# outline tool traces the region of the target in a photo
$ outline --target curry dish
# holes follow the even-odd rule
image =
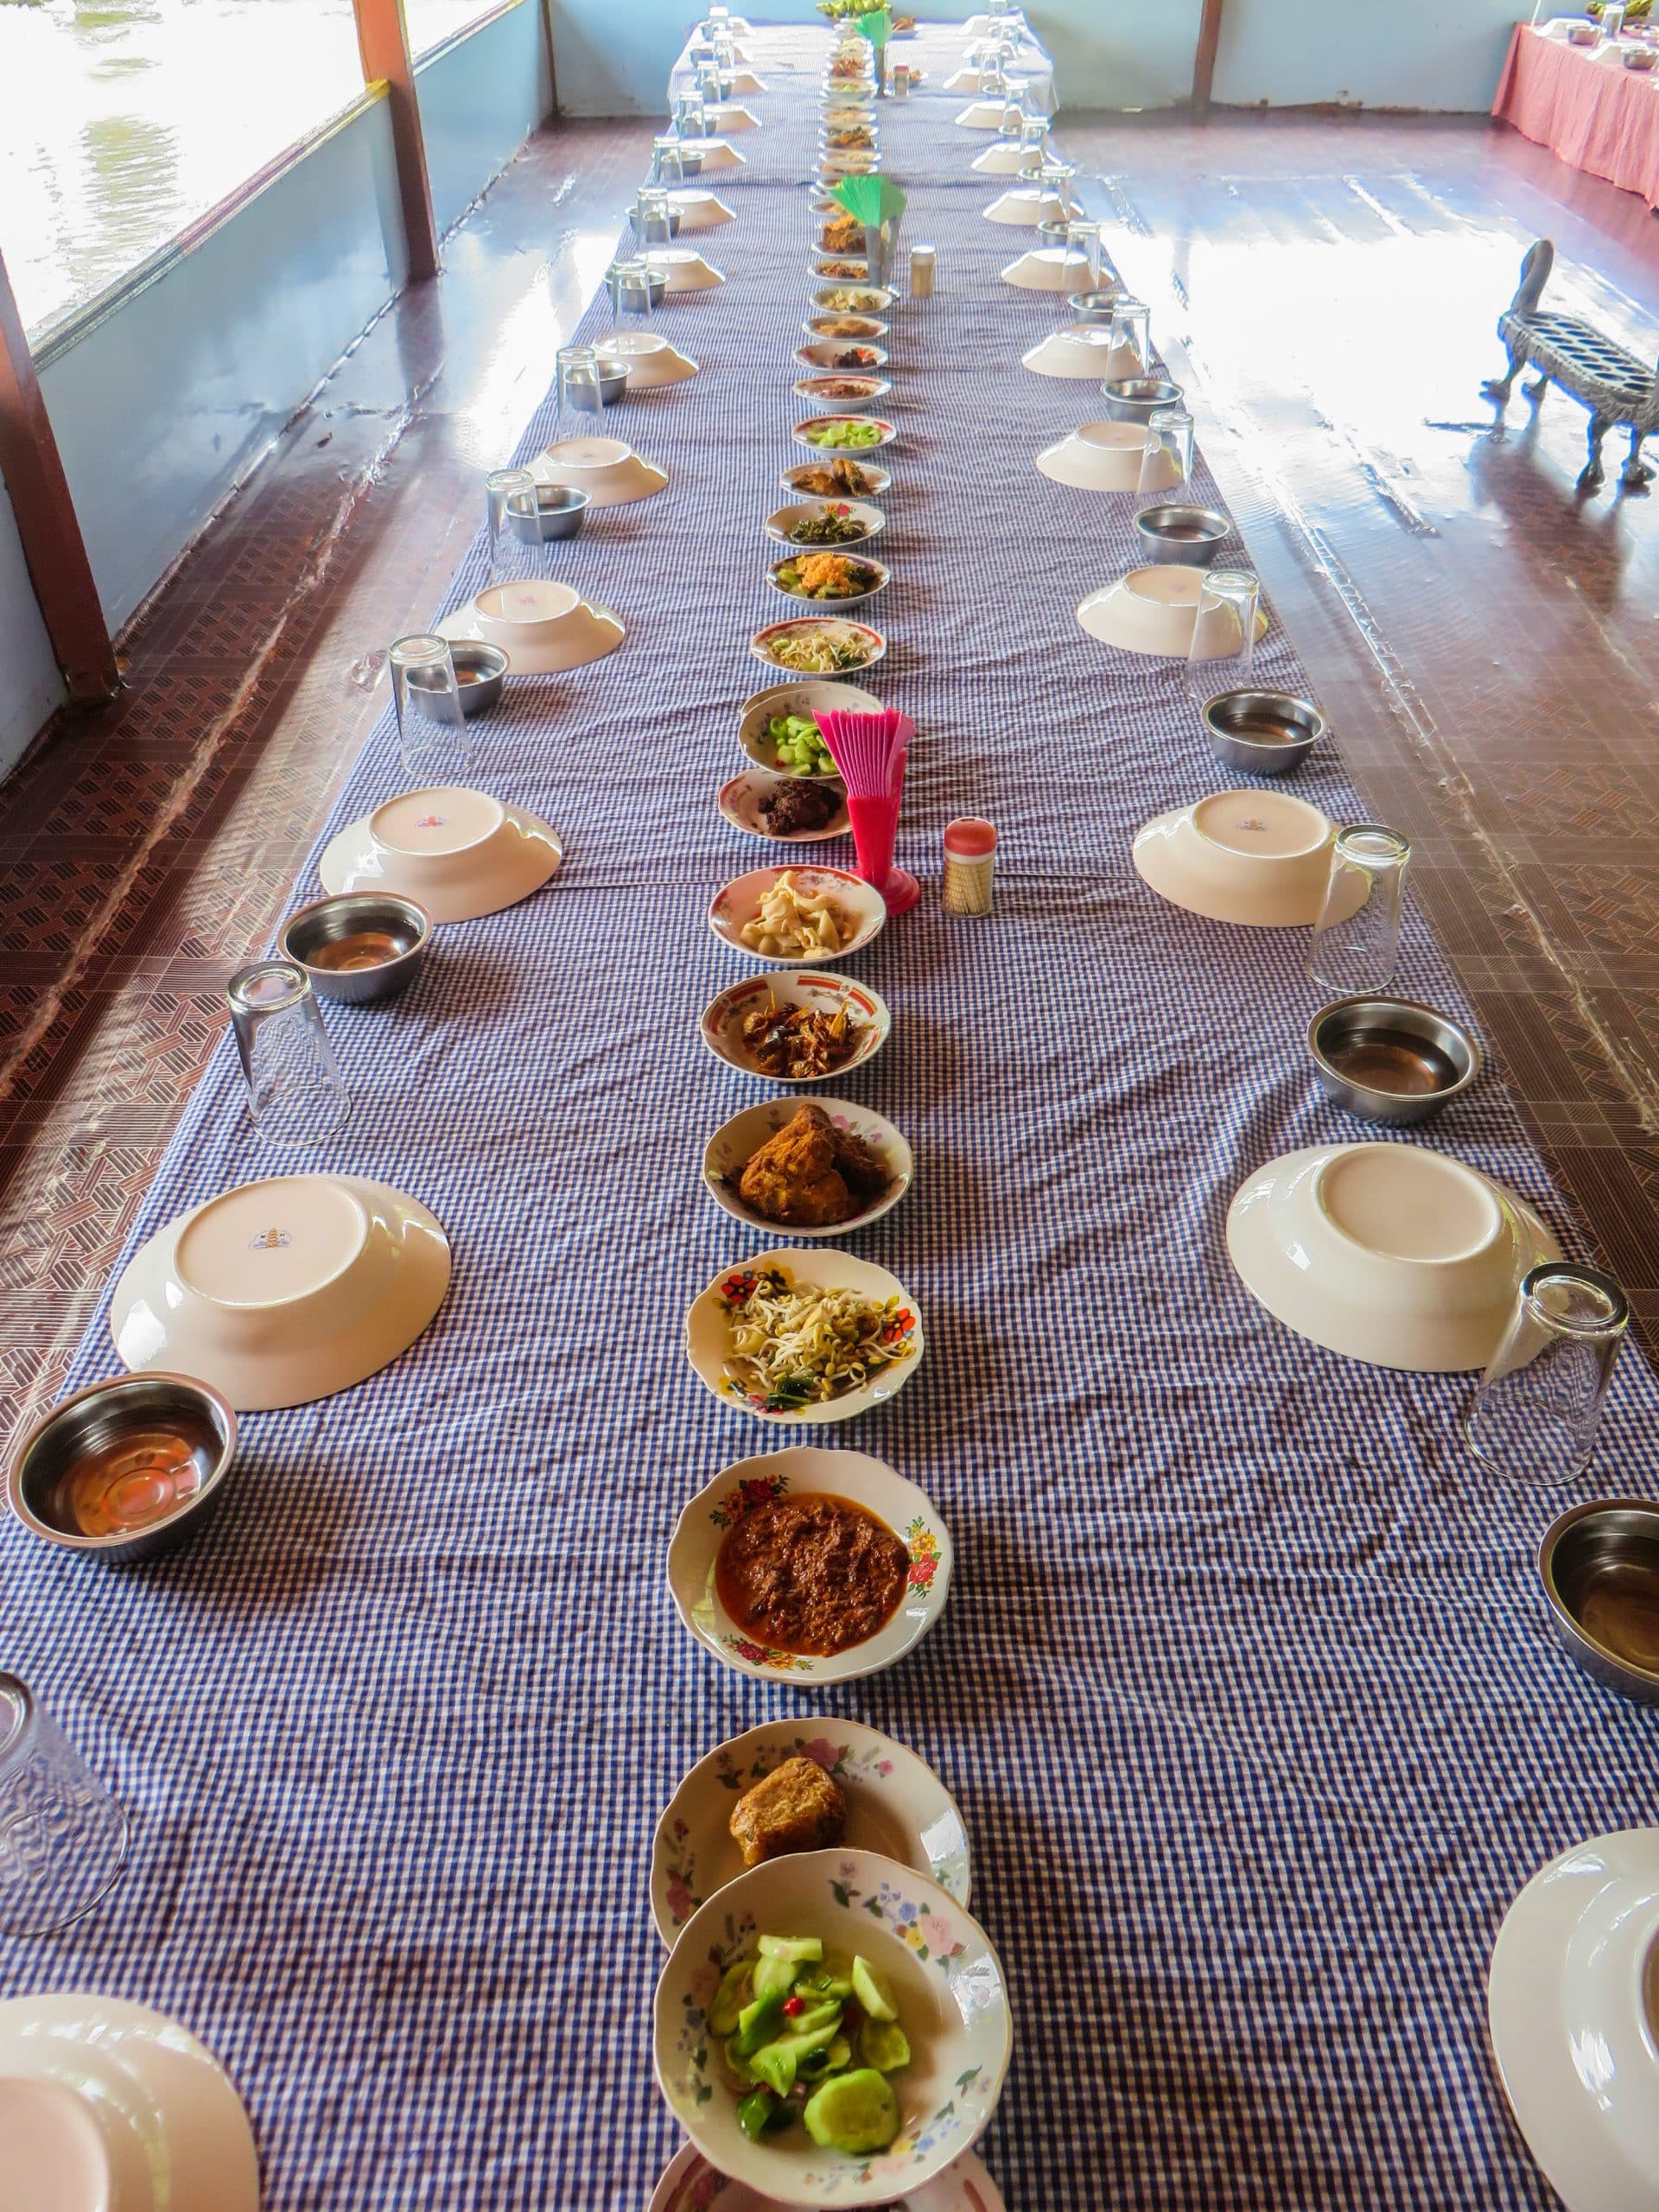
[[[908,1555],[900,1539],[877,1516],[849,1500],[821,1492],[774,1500],[742,1516],[723,1538],[715,1562],[715,1586],[720,1602],[736,1627],[768,1647],[803,1656],[831,1656],[870,1638],[893,1617],[903,1598],[908,1572]]]

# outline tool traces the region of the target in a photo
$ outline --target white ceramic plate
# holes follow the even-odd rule
[[[701,156],[700,174],[747,165],[747,157],[722,137],[711,137],[700,139],[690,138],[684,142],[687,150]]]
[[[859,344],[877,344],[889,335],[890,324],[876,315],[860,315],[848,318],[861,325],[856,331],[837,333],[825,327],[842,319],[836,315],[826,314],[804,319],[802,327],[811,344],[843,346]]]
[[[1002,279],[1016,288],[1066,293],[1086,289],[1090,280],[1089,257],[1084,252],[1058,246],[1031,249],[1001,270]]]
[[[545,885],[561,866],[564,850],[557,832],[531,814],[465,787],[442,785],[400,795],[336,835],[319,861],[319,878],[330,895],[358,891],[389,891],[415,899],[437,925],[458,922],[499,912]]]
[[[687,1354],[703,1382],[723,1402],[768,1424],[798,1427],[841,1423],[897,1395],[918,1367],[925,1348],[922,1324],[915,1302],[895,1276],[830,1244],[815,1248],[779,1248],[760,1253],[720,1273],[688,1309],[684,1331]],[[728,1361],[733,1340],[728,1312],[749,1295],[746,1282],[774,1268],[796,1286],[821,1291],[849,1290],[875,1305],[894,1300],[891,1322],[894,1347],[907,1346],[907,1353],[874,1370],[870,1380],[830,1400],[799,1408],[770,1408],[728,1374]]]
[[[833,1081],[875,1056],[891,1033],[891,1014],[878,992],[848,977],[800,969],[774,969],[734,985],[712,1001],[700,1018],[699,1033],[706,1047],[730,1067],[765,1081],[790,1084],[797,1089]],[[844,1001],[858,1029],[852,1055],[823,1075],[794,1077],[768,1076],[751,1064],[741,1038],[742,1016],[767,1003],[779,1007],[806,1006],[833,1014]]]
[[[109,1313],[116,1353],[130,1370],[154,1369],[197,1377],[216,1388],[238,1414],[307,1403],[352,1387],[391,1363],[420,1338],[442,1304],[450,1277],[450,1250],[443,1229],[424,1205],[384,1184],[349,1176],[308,1174],[271,1178],[222,1192],[165,1225],[135,1253],[117,1283]]]
[[[717,2174],[691,2143],[682,2146],[659,2178],[647,2212],[788,2212],[773,2200],[760,2196],[747,2185]],[[920,2187],[907,2187],[902,2202],[905,2212],[1007,2212],[1003,2197],[977,2153],[970,2152],[961,2154],[944,2172]]]
[[[776,592],[793,605],[817,612],[843,608],[867,602],[885,591],[892,579],[889,569],[854,546],[818,549],[803,547],[792,550],[784,561],[772,563],[767,569],[768,582]],[[843,553],[872,573],[873,580],[866,588],[837,599],[814,598],[790,589],[781,580],[779,570],[789,562],[803,559],[817,550]]]
[[[1154,818],[1137,833],[1133,846],[1133,865],[1144,881],[1159,895],[1186,911],[1238,926],[1310,928],[1322,910],[1336,826],[1320,810],[1285,792],[1258,790],[1222,792]]]
[[[978,99],[972,101],[952,119],[957,125],[967,129],[1000,130],[1005,105],[1001,99]]]
[[[1077,608],[1078,622],[1090,636],[1112,647],[1158,658],[1187,658],[1194,642],[1200,590],[1208,571],[1195,566],[1173,563],[1142,567],[1086,597]],[[1237,653],[1240,639],[1238,620],[1230,607],[1221,607],[1205,620],[1208,632],[1203,658],[1217,658]],[[1266,612],[1258,608],[1257,637],[1264,636],[1268,624]]]
[[[1330,1351],[1380,1366],[1412,1371],[1459,1372],[1485,1367],[1506,1325],[1521,1278],[1533,1266],[1560,1256],[1554,1239],[1529,1205],[1471,1166],[1414,1143],[1380,1142],[1316,1146],[1275,1158],[1247,1179],[1232,1200],[1227,1220],[1228,1254],[1246,1289],[1286,1326]]]
[[[807,473],[825,464],[826,460],[836,456],[821,456],[781,473],[779,482],[802,498],[818,501],[827,495],[811,493],[800,480]],[[863,455],[849,456],[855,461],[869,486],[867,498],[880,497],[890,489],[893,480],[890,471],[876,466]]]
[[[1522,2135],[1567,2212],[1652,2212],[1659,2194],[1659,1829],[1650,1827],[1603,1835],[1567,1851],[1535,1875],[1510,1905],[1494,1946],[1489,1980],[1489,2025],[1498,2071]]]
[[[659,1977],[653,2011],[653,2058],[659,2088],[695,2145],[718,2171],[798,2206],[887,2206],[931,2182],[978,2139],[994,2113],[1006,2075],[1013,2035],[1002,1965],[988,1936],[964,1909],[934,1883],[879,1854],[845,1850],[783,1857],[747,1872],[694,1916]],[[892,2079],[901,2112],[901,2131],[887,2152],[862,2158],[818,2149],[799,2126],[751,2143],[736,2123],[737,2094],[726,2079],[720,2044],[706,2030],[705,2014],[725,1967],[752,1954],[759,1933],[817,1935],[834,1958],[863,1955],[889,1980],[912,2052],[912,2063]]]
[[[739,740],[745,752],[757,766],[780,773],[792,772],[781,766],[767,728],[772,719],[789,715],[817,716],[826,710],[874,714],[881,711],[881,702],[850,682],[834,678],[806,678],[792,683],[772,686],[745,699],[741,713]]]
[[[896,296],[892,288],[852,281],[824,285],[815,289],[812,296],[814,306],[822,312],[864,314],[884,316],[893,307]],[[842,306],[835,296],[842,292],[857,293],[860,296]]]
[[[1126,351],[1113,346],[1109,326],[1079,325],[1051,333],[1022,356],[1022,365],[1033,372],[1056,379],[1103,381],[1108,378],[1135,373],[1122,365],[1119,356]],[[1135,430],[1143,447],[1146,436],[1145,426],[1133,423],[1112,426]]]
[[[813,417],[797,424],[792,434],[794,442],[830,459],[844,454],[855,461],[861,461],[864,455],[892,443],[897,435],[896,426],[887,419],[871,416],[849,415],[843,411]],[[818,442],[822,433],[831,425],[856,423],[861,428],[874,428],[879,435],[870,442],[855,448]]]
[[[510,625],[486,619],[484,610],[493,602],[510,602],[512,586],[491,588],[435,625],[436,634],[452,641],[480,640],[497,646],[508,655],[508,675],[526,676],[566,672],[601,660],[617,650],[626,635],[622,620],[610,609],[579,599],[569,618],[548,632],[539,622],[524,626],[536,634],[515,638]]]
[[[813,498],[781,506],[767,518],[765,526],[767,537],[796,554],[823,550],[851,552],[881,532],[887,520],[882,510],[864,501]],[[826,547],[798,543],[789,535],[793,525],[821,517],[828,510],[849,523],[861,526],[862,537],[838,541],[835,545]]]
[[[1108,420],[1083,425],[1037,454],[1035,466],[1046,477],[1077,489],[1102,493],[1135,492],[1139,486],[1147,435],[1143,425]],[[1180,480],[1173,456],[1164,455],[1148,483],[1147,490],[1173,488]],[[1034,365],[1031,355],[1026,356],[1026,365]]]
[[[863,657],[843,672],[849,677],[861,674],[884,658],[887,645],[885,636],[870,626],[841,616],[807,616],[778,621],[753,634],[749,647],[754,657],[787,674],[797,673],[777,656],[777,642],[786,636],[815,635],[834,643],[857,646]],[[815,671],[818,679],[835,681],[837,671]]]
[[[695,187],[671,188],[669,193],[670,206],[679,216],[679,231],[684,232],[721,226],[735,220],[735,212],[714,193]]]
[[[860,372],[843,372],[806,377],[797,380],[791,387],[796,396],[812,403],[817,403],[834,410],[833,419],[843,419],[849,413],[868,410],[892,391],[891,379]],[[860,387],[853,392],[830,387],[843,387],[850,384]]]
[[[803,779],[760,768],[750,768],[728,782],[719,792],[718,805],[721,817],[738,830],[766,841],[804,844],[822,843],[850,833],[850,823],[841,785],[833,778]],[[822,828],[782,834],[769,826],[760,803],[771,791],[804,779],[817,783],[836,795],[841,804]]]
[[[886,1188],[843,1223],[816,1227],[778,1221],[753,1208],[741,1196],[739,1185],[741,1172],[756,1152],[796,1116],[804,1103],[796,1096],[772,1098],[742,1109],[722,1125],[705,1147],[701,1170],[707,1188],[725,1212],[765,1236],[786,1236],[801,1240],[823,1241],[844,1236],[872,1224],[896,1206],[910,1188],[914,1175],[912,1150],[896,1127],[874,1110],[844,1099],[825,1096],[815,1101],[836,1127],[863,1141],[885,1165],[890,1179]]]
[[[725,1665],[755,1679],[819,1687],[866,1677],[891,1667],[916,1646],[940,1618],[948,1598],[955,1554],[949,1533],[925,1493],[876,1458],[854,1451],[798,1446],[747,1459],[724,1469],[682,1510],[669,1548],[668,1577],[675,1608],[689,1632]],[[729,1618],[715,1587],[715,1563],[726,1533],[743,1514],[781,1497],[818,1494],[844,1498],[877,1516],[903,1541],[910,1555],[909,1580],[896,1612],[874,1636],[836,1655],[810,1657],[759,1646]]]
[[[759,1726],[724,1744],[700,1761],[682,1779],[656,1827],[650,1881],[651,1906],[658,1934],[670,1948],[690,1916],[745,1871],[742,1853],[729,1832],[729,1818],[740,1796],[789,1758],[811,1758],[836,1782],[847,1806],[846,1844],[851,1848],[879,1853],[931,1878],[963,1906],[969,1902],[969,1851],[959,1808],[927,1764],[893,1739],[855,1721],[832,1717],[823,1725],[785,1720]]]
[[[865,340],[849,339],[815,340],[795,349],[794,359],[804,366],[824,374],[863,375],[880,369],[888,360],[887,349]],[[873,357],[866,362],[842,365],[837,358],[855,348]]]
[[[184,2028],[157,2012],[104,1995],[66,1993],[20,1997],[0,2003],[0,2141],[5,2162],[4,2202],[29,2212],[257,2212],[261,2200],[252,2132],[239,2096],[214,2056]]]
[[[1000,139],[995,143],[983,149],[970,164],[974,171],[982,175],[1014,175],[1020,171],[1025,149],[1016,142]]]
[[[650,261],[667,271],[667,296],[687,292],[714,289],[726,283],[725,275],[709,263],[696,247],[652,246],[649,255]]]
[[[1035,229],[1044,221],[1062,219],[1062,205],[1057,193],[1042,191],[1038,186],[1014,186],[1002,192],[982,211],[983,219],[1001,226]]]
[[[533,459],[529,467],[538,480],[585,491],[594,508],[632,503],[659,493],[669,484],[668,472],[637,454],[623,440],[588,435],[557,441]]]
[[[721,887],[709,909],[709,925],[721,940],[747,957],[774,968],[817,967],[848,957],[867,946],[882,929],[887,912],[882,894],[850,870],[798,863],[769,867],[750,872]],[[785,874],[791,874],[802,895],[828,895],[847,923],[846,941],[837,950],[788,956],[763,953],[744,943],[741,931],[755,917],[765,897]]]
[[[698,364],[673,346],[666,338],[652,332],[620,332],[606,341],[608,353],[628,362],[628,391],[663,388],[689,379],[698,373]]]

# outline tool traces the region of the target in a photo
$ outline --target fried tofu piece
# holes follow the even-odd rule
[[[785,1760],[740,1798],[729,1818],[729,1832],[739,1846],[747,1868],[791,1853],[833,1847],[844,1839],[846,1803],[836,1783],[815,1760],[797,1755]]]
[[[836,1132],[822,1108],[803,1105],[791,1120],[753,1154],[742,1171],[738,1187],[744,1201],[770,1219],[807,1226],[830,1225],[848,1219],[856,1209],[849,1185],[836,1164]]]

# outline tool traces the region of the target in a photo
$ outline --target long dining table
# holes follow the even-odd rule
[[[1659,1819],[1656,1719],[1591,1682],[1553,1644],[1533,1555],[1558,1500],[1484,1478],[1459,1433],[1472,1378],[1388,1371],[1325,1353],[1272,1320],[1236,1280],[1224,1241],[1228,1201],[1252,1168],[1296,1147],[1370,1135],[1319,1092],[1302,1041],[1315,998],[1299,931],[1231,929],[1161,903],[1130,864],[1139,823],[1226,783],[1175,662],[1115,652],[1079,627],[1077,602],[1135,564],[1132,504],[1046,480],[1035,453],[1102,410],[1097,386],[1027,373],[1020,354],[1065,318],[1064,299],[1001,281],[1027,237],[982,218],[999,184],[970,168],[989,136],[956,125],[961,27],[927,25],[893,50],[927,80],[879,110],[885,165],[910,196],[901,244],[937,243],[937,291],[893,306],[885,658],[862,682],[915,720],[899,849],[925,896],[851,963],[893,1008],[891,1043],[843,1082],[914,1146],[914,1189],[854,1246],[899,1276],[926,1318],[927,1355],[904,1392],[822,1441],[872,1452],[928,1492],[955,1537],[957,1581],[936,1631],[890,1672],[817,1692],[723,1669],[679,1625],[664,1575],[676,1515],[726,1465],[785,1441],[703,1388],[682,1349],[688,1303],[757,1239],[715,1205],[698,1173],[709,1135],[766,1090],[703,1049],[698,1014],[745,968],[704,919],[718,887],[776,855],[721,818],[742,698],[772,681],[748,640],[777,611],[762,525],[792,464],[823,28],[795,24],[745,37],[762,79],[741,168],[709,175],[737,220],[694,238],[727,281],[666,303],[656,325],[700,364],[693,380],[626,398],[604,424],[670,472],[660,497],[594,513],[553,569],[626,623],[620,652],[569,676],[514,678],[479,733],[478,783],[555,823],[568,857],[543,892],[489,918],[443,928],[411,994],[327,1015],[354,1110],[315,1156],[272,1155],[251,1131],[229,1040],[212,1060],[135,1223],[130,1249],[217,1191],[297,1166],[373,1176],[422,1198],[449,1233],[454,1276],[438,1319],[403,1358],[342,1395],[247,1418],[221,1514],[171,1558],[115,1571],[3,1533],[3,1655],[132,1812],[130,1866],[97,1913],[54,1940],[0,1946],[3,1992],[93,1988],[160,2007],[219,2053],[251,2112],[270,2212],[645,2206],[678,2133],[652,2081],[649,2024],[661,1952],[645,1897],[652,1825],[683,1771],[728,1736],[779,1715],[869,1722],[925,1758],[961,1803],[972,1848],[973,1902],[1006,1967],[1015,2031],[1007,2088],[980,2150],[1015,2209],[1539,2208],[1551,2200],[1509,2117],[1486,2044],[1486,1961],[1505,1906],[1537,1867],[1582,1837]],[[1586,1243],[1495,1068],[1439,1122],[1400,1138],[1456,1154],[1537,1205],[1570,1252]],[[1597,1486],[1641,1490],[1659,1430],[1653,1375],[1627,1349],[1598,1450]],[[940,905],[940,830],[963,812],[999,827],[995,912],[965,919]],[[387,721],[359,758],[320,842],[404,787]],[[1446,957],[1411,912],[1400,976],[1405,993],[1468,1017]],[[1294,786],[1339,821],[1363,819],[1337,736]],[[1257,656],[1262,677],[1302,694],[1308,681],[1276,618]],[[101,1315],[70,1386],[117,1369]],[[480,537],[443,605],[458,607],[486,581]],[[526,426],[522,457],[546,443],[551,401]]]

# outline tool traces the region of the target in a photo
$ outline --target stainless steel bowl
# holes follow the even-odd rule
[[[618,312],[640,314],[647,306],[653,312],[661,307],[667,295],[668,272],[652,264],[648,264],[643,279],[632,278],[618,284]]]
[[[1120,296],[1120,288],[1103,286],[1100,289],[1071,294],[1068,299],[1073,322],[1081,325],[1110,325]]]
[[[534,511],[510,503],[507,518],[512,534],[523,543],[543,543],[575,538],[582,529],[589,504],[589,495],[577,487],[537,482]]]
[[[595,362],[596,383],[576,382],[567,385],[566,397],[573,409],[596,414],[621,399],[626,389],[629,372],[628,362],[600,353]]]
[[[1258,776],[1278,776],[1293,772],[1328,732],[1326,721],[1315,704],[1284,693],[1245,688],[1221,693],[1204,705],[1203,716],[1212,748],[1225,765]]]
[[[329,897],[300,909],[284,923],[278,939],[279,954],[302,968],[318,997],[351,1003],[363,1003],[392,995],[412,984],[423,962],[433,924],[424,909],[415,902],[391,893],[352,893]],[[342,966],[327,964],[342,958],[360,961],[362,964]]]
[[[1659,1703],[1659,1503],[1631,1497],[1591,1501],[1567,1511],[1551,1525],[1541,1541],[1538,1560],[1554,1634],[1568,1655],[1592,1677],[1623,1695],[1644,1703]]]
[[[1141,511],[1135,519],[1143,558],[1149,563],[1173,563],[1198,566],[1210,566],[1231,531],[1230,518],[1221,510],[1166,502]]]
[[[100,1381],[61,1402],[33,1427],[10,1460],[6,1494],[13,1514],[35,1537],[60,1548],[121,1564],[164,1554],[205,1525],[215,1511],[237,1441],[236,1414],[218,1392],[192,1377],[148,1370]],[[81,1534],[73,1503],[73,1479],[95,1462],[106,1482],[136,1506],[165,1498],[172,1491],[171,1471],[163,1459],[159,1474],[146,1439],[163,1439],[194,1461],[195,1488],[139,1527],[99,1536]]]
[[[509,663],[505,651],[482,640],[461,639],[452,643],[452,658],[459,681],[459,692],[463,715],[468,717],[486,712],[499,702]]]
[[[1075,219],[1058,218],[1041,220],[1037,226],[1039,249],[1065,247],[1068,242],[1067,236],[1071,220]]]
[[[1184,398],[1183,386],[1161,378],[1143,377],[1105,381],[1103,385],[1106,416],[1110,420],[1146,423],[1158,409],[1179,406]]]
[[[1481,1054],[1474,1038],[1451,1017],[1417,1002],[1375,994],[1341,1000],[1319,1009],[1308,1026],[1307,1042],[1320,1085],[1335,1103],[1361,1119],[1401,1125],[1426,1121],[1468,1089],[1480,1071]]]

